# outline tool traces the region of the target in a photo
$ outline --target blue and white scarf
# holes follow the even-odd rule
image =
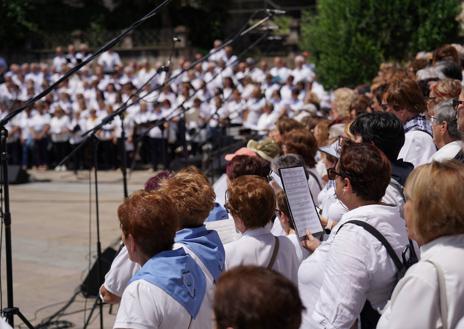
[[[404,129],[405,133],[409,132],[410,131],[416,130],[424,132],[432,136],[432,129],[430,121],[424,116],[423,115],[419,115],[407,121],[404,125]]]
[[[183,244],[193,252],[202,262],[211,274],[214,280],[217,281],[225,266],[225,250],[217,232],[213,230],[207,230],[203,224],[202,226],[194,228],[185,228],[177,231],[174,242]]]
[[[185,308],[192,318],[196,318],[206,293],[206,277],[201,269],[191,256],[185,253],[184,249],[180,248],[179,249],[160,252],[148,260],[136,274],[131,278],[130,283],[139,280],[144,280],[160,288],[178,302]]]

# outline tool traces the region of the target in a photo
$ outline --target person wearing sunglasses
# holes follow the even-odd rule
[[[442,102],[433,108],[431,118],[434,142],[439,150],[432,156],[432,161],[442,161],[454,159],[458,153],[462,150],[464,144],[462,141],[462,135],[458,128],[457,123],[456,112],[453,106],[453,100],[447,100],[449,101]]]
[[[330,236],[302,264],[298,272],[300,292],[307,311],[303,315],[303,328],[333,328],[350,329],[360,315],[363,320],[368,317],[378,320],[379,315],[377,311],[383,308],[387,302],[394,286],[397,270],[385,247],[370,233],[362,227],[351,222],[355,220],[369,224],[379,231],[387,240],[399,258],[408,243],[406,228],[398,207],[382,204],[381,200],[390,181],[391,171],[390,161],[377,147],[370,143],[344,143],[337,166],[328,170],[329,179],[335,180],[335,191],[338,198],[349,210],[332,230]],[[362,311],[365,305],[365,310],[369,309],[370,304],[370,312]]]

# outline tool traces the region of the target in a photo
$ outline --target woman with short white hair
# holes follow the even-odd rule
[[[431,160],[439,161],[452,160],[462,149],[464,144],[461,139],[462,135],[458,129],[456,112],[453,106],[453,100],[449,100],[440,103],[432,109],[431,118],[433,137],[434,142],[438,149],[438,151],[434,153]]]

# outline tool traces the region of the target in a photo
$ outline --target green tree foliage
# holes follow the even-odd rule
[[[0,48],[16,47],[23,43],[30,32],[38,30],[32,19],[32,7],[30,1],[26,0],[0,0],[0,11],[1,15],[0,24],[0,39],[1,41]]]
[[[453,41],[458,32],[458,24],[455,19],[459,11],[459,0],[442,0],[438,1],[422,0],[391,0],[387,1],[371,0],[319,0],[316,15],[308,11],[303,14],[302,21],[302,40],[300,45],[302,49],[311,51],[316,64],[318,76],[326,86],[333,88],[341,86],[353,86],[370,81],[376,73],[379,65],[382,61],[389,60],[402,61],[420,50],[431,50],[445,43]]]

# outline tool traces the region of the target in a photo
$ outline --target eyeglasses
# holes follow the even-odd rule
[[[335,180],[337,175],[343,178],[347,176],[343,174],[339,172],[338,172],[333,168],[328,168],[327,171],[327,173],[329,180]]]
[[[431,123],[434,124],[439,124],[440,122],[437,117],[438,116],[431,116],[430,119]]]

